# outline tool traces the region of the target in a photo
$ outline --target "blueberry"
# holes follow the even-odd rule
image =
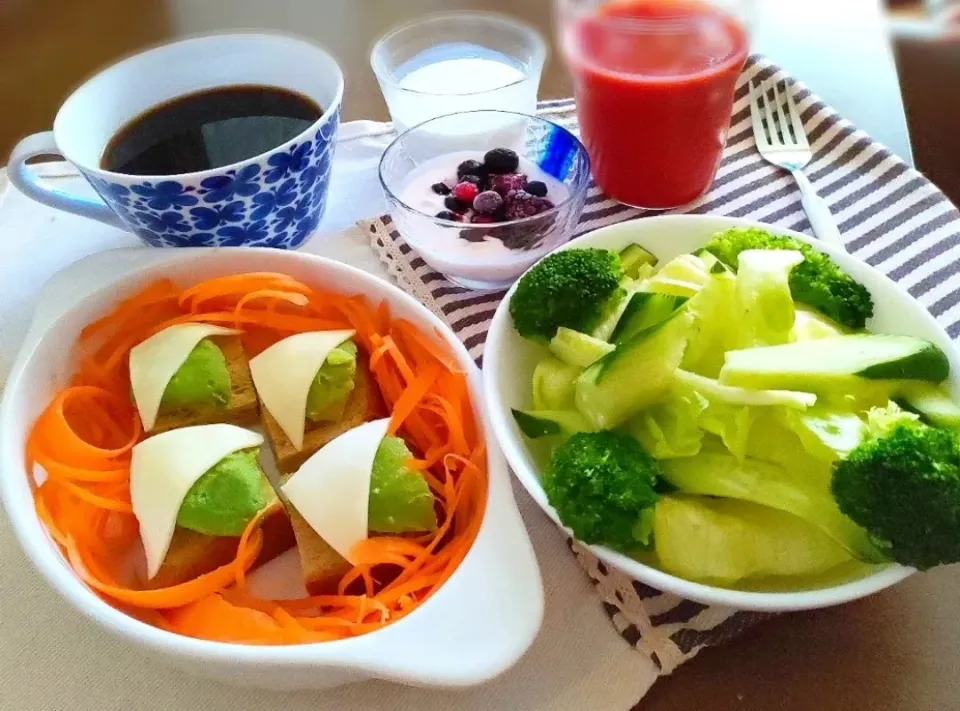
[[[455,213],[464,213],[470,207],[452,195],[445,198],[444,205],[447,209]]]
[[[482,178],[478,175],[472,174],[465,174],[460,177],[460,182],[466,182],[474,184],[480,188],[482,183],[484,182]]]
[[[512,173],[518,169],[519,165],[519,158],[516,152],[510,149],[504,148],[496,148],[487,152],[484,157],[484,165],[489,172],[501,174]]]
[[[436,213],[435,217],[439,219],[453,221],[459,221],[459,216],[449,211],[441,211]]]
[[[457,168],[457,175],[459,180],[463,180],[463,175],[479,175],[482,167],[480,162],[472,159],[468,159],[459,164]]]
[[[547,195],[548,189],[545,183],[541,181],[529,181],[526,186],[526,192],[537,197],[544,197]]]
[[[451,190],[449,186],[442,182],[439,182],[431,185],[431,190],[435,193],[439,195],[444,196],[450,194]]]

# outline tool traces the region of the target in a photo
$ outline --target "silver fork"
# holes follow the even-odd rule
[[[761,155],[769,162],[790,172],[796,180],[801,192],[801,202],[814,232],[819,239],[845,250],[841,235],[827,203],[818,195],[812,184],[802,171],[812,158],[812,154],[795,101],[788,87],[784,86],[785,103],[782,99],[776,81],[770,80],[759,86],[751,80],[749,84],[752,123],[756,144]]]

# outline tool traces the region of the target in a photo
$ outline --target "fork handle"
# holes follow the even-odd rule
[[[818,195],[813,185],[802,171],[793,169],[792,174],[799,186],[801,193],[801,203],[815,234],[820,240],[831,244],[841,249],[846,250],[842,237],[827,203],[823,198]]]

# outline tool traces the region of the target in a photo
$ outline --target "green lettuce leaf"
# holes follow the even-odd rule
[[[685,389],[674,388],[663,402],[646,409],[626,424],[625,429],[640,441],[646,451],[657,459],[693,456],[699,452],[704,434],[698,423],[701,414],[707,406],[707,400],[695,392]]]
[[[822,314],[806,307],[796,306],[792,337],[792,341],[803,341],[837,337],[849,333],[846,329]]]
[[[692,457],[662,463],[663,474],[668,481],[684,493],[743,500],[777,509],[795,515],[818,528],[836,541],[858,560],[874,563],[883,562],[884,558],[870,541],[868,534],[840,511],[831,494],[828,481],[820,481],[777,465],[748,458],[741,461],[728,454],[703,453]]]
[[[839,411],[827,411],[816,408],[802,412],[782,410],[779,414],[782,424],[797,436],[807,453],[820,460],[831,463],[843,458],[853,449],[861,443],[866,432],[866,428],[862,419],[856,413]]]
[[[739,459],[743,459],[746,455],[752,428],[756,418],[756,411],[764,408],[755,408],[747,406],[740,406],[717,402],[710,402],[699,417],[699,424],[702,429],[718,437],[729,452]]]
[[[709,280],[705,285],[686,305],[687,311],[694,315],[694,330],[685,352],[681,367],[685,370],[709,377],[717,377],[723,365],[725,352],[731,349],[731,315],[736,311],[736,279],[732,273],[711,274]]]
[[[687,297],[691,297],[698,293],[710,280],[710,274],[704,262],[694,254],[683,254],[667,263],[652,276],[644,281],[641,286],[641,290],[659,293]]]
[[[789,250],[746,250],[739,255],[739,266],[736,278],[736,297],[738,310],[730,326],[737,331],[738,347],[743,348],[784,344],[790,341],[795,319],[795,308],[789,285],[789,277],[791,269],[805,259],[799,251]]]

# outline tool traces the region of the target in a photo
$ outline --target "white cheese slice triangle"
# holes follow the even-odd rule
[[[373,462],[380,443],[387,434],[390,418],[367,422],[346,432],[328,443],[308,459],[281,488],[287,499],[320,537],[352,564],[351,551],[354,545],[368,537],[368,510]]]
[[[230,424],[211,424],[172,430],[146,439],[133,447],[130,474],[130,489],[133,512],[139,522],[141,538],[146,555],[149,579],[156,575],[168,550],[174,531],[179,510],[187,493],[203,474],[229,454],[240,450],[262,446],[264,439],[260,434]]]
[[[269,347],[250,361],[251,375],[260,400],[297,450],[301,450],[303,446],[307,400],[310,387],[316,375],[332,350],[355,334],[353,330],[307,332],[288,337]]]
[[[170,381],[195,347],[204,339],[211,336],[240,334],[238,330],[209,324],[197,323],[188,323],[171,326],[155,334],[131,349],[129,359],[131,387],[144,429],[147,433],[154,428],[162,397]]]

